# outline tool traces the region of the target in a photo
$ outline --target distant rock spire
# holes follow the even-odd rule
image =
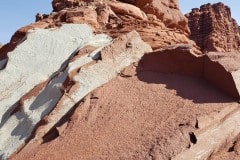
[[[209,3],[201,6],[200,9],[192,9],[191,13],[186,14],[187,19],[188,17],[189,22],[188,24],[191,31],[190,38],[195,41],[198,46],[203,50],[201,51],[222,51],[226,52],[240,50],[240,44],[239,27],[237,23],[231,16],[231,12],[229,7],[220,2],[219,3],[213,4]]]

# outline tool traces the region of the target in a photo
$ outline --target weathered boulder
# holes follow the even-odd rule
[[[133,16],[135,18],[143,20],[147,20],[147,18],[146,14],[137,7],[136,6],[125,3],[114,2],[110,2],[109,5],[113,11],[117,14],[121,14],[124,15],[124,14]]]
[[[69,8],[77,6],[80,4],[81,0],[54,0],[52,1],[53,11],[59,11],[65,8]]]
[[[75,0],[70,2],[61,0],[54,0],[52,4],[55,12],[52,18],[55,22],[55,24],[67,22],[68,23],[87,23],[91,25],[96,32],[103,32],[108,34],[113,37],[117,37],[122,34],[125,34],[135,29],[140,34],[144,41],[151,45],[153,49],[158,49],[164,46],[180,43],[191,44],[196,48],[197,48],[195,44],[188,37],[189,29],[187,25],[187,20],[185,16],[179,11],[178,1],[167,1],[161,0],[147,1],[125,0],[118,1],[106,0],[98,1],[94,0],[90,1],[83,1]],[[73,12],[79,14],[71,14],[71,16],[67,13],[71,13]]]
[[[209,3],[204,5],[203,5],[199,8],[201,9],[195,8],[191,10],[193,11],[185,15],[188,18],[189,22],[188,24],[191,31],[191,33],[190,38],[195,41],[198,46],[204,51],[208,52],[209,51],[220,51],[224,52],[235,51],[240,50],[240,36],[239,27],[235,20],[231,17],[231,12],[229,7],[224,5],[223,3],[217,3],[212,5]]]
[[[83,23],[83,22],[92,26],[94,27],[92,28],[98,28],[97,13],[97,12],[90,7],[82,7],[84,8],[80,8],[76,10],[71,10],[66,12],[66,22],[69,23],[79,24]]]
[[[162,21],[166,26],[170,28],[174,28],[182,30],[188,33],[189,31],[187,24],[187,20],[180,11],[179,9],[178,0],[143,0],[145,1],[140,0],[136,0],[136,5],[142,9],[146,14],[152,14],[156,15],[156,17]]]
[[[65,23],[74,23],[79,24],[84,23],[89,24],[96,33],[105,33],[114,38],[132,31],[132,30],[136,30],[140,35],[144,41],[151,45],[154,50],[159,49],[165,46],[181,43],[193,45],[195,53],[201,54],[198,48],[193,41],[188,38],[188,32],[187,20],[180,11],[178,5],[178,1],[155,0],[151,2],[149,1],[121,0],[123,1],[103,0],[99,1],[95,0],[53,0],[52,2],[53,12],[47,15],[45,14],[36,14],[36,22],[18,30],[13,36],[11,42],[4,46],[0,51],[0,60],[7,58],[7,52],[12,51],[18,43],[22,41],[25,35],[27,30],[34,28],[49,28],[58,27]],[[149,3],[152,5],[147,5]]]

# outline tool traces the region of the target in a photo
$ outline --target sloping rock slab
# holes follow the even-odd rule
[[[131,64],[140,60],[144,53],[151,52],[152,50],[150,46],[144,42],[136,31],[131,32],[121,36],[114,40],[112,44],[104,48],[101,52],[102,61],[100,61],[96,64],[85,68],[82,68],[79,73],[74,76],[73,79],[75,83],[72,87],[67,94],[63,95],[63,96],[59,101],[57,105],[48,117],[47,119],[48,123],[39,130],[35,137],[35,141],[36,140],[42,137],[60,121],[62,117],[68,113],[79,101],[92,91],[98,87],[108,82],[112,79],[116,77],[123,69]],[[131,46],[127,45],[131,44]]]
[[[21,98],[21,109],[15,113],[11,115],[0,129],[0,137],[5,137],[0,140],[0,154],[4,160],[6,158],[14,152],[20,147],[25,144],[25,141],[31,136],[35,129],[38,124],[45,115],[49,114],[56,105],[61,97],[62,97],[64,93],[63,88],[63,84],[67,81],[69,76],[77,69],[95,60],[99,55],[99,51],[106,45],[111,43],[111,39],[107,36],[95,35],[99,38],[95,41],[90,43],[92,45],[99,48],[90,53],[83,55],[77,59],[73,62],[69,63],[67,68],[62,72],[60,73],[47,84],[43,89],[38,92],[35,96],[31,94],[25,98]]]
[[[55,76],[66,64],[65,62],[75,54],[80,48],[100,37],[95,37],[90,27],[84,24],[79,25],[75,24],[68,24],[63,26],[59,29],[37,29],[29,31],[25,40],[19,45],[18,45],[14,51],[8,53],[8,57],[9,57],[7,65],[4,69],[0,71],[0,80],[2,85],[0,87],[0,126],[2,125],[12,110],[14,110],[15,103],[24,95],[32,89],[38,84],[48,80]]]
[[[22,109],[11,115],[0,129],[0,137],[5,137],[0,140],[0,155],[4,159],[8,158],[13,153],[20,147],[25,144],[25,142],[32,134],[34,130],[43,117],[50,114],[47,121],[48,122],[38,134],[46,133],[85,96],[90,92],[107,82],[118,75],[120,71],[132,63],[137,61],[142,57],[145,52],[150,52],[152,51],[151,47],[141,40],[139,34],[135,31],[118,38],[110,45],[103,48],[107,43],[110,43],[109,38],[103,35],[96,35],[96,40],[86,43],[99,48],[88,54],[75,59],[73,62],[69,63],[67,68],[52,79],[46,87],[35,96],[24,100],[22,100]],[[73,86],[67,91],[62,89],[62,88],[68,76],[73,82]],[[91,61],[93,61],[95,57],[99,57],[100,53],[103,60],[92,64]],[[43,136],[35,135],[35,137],[41,137]],[[79,72],[75,73],[76,69]]]

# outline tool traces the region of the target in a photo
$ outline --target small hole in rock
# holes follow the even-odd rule
[[[180,127],[184,126],[184,124],[179,124],[179,128]]]
[[[190,141],[194,144],[198,143],[197,142],[197,139],[194,133],[192,132],[189,133],[190,139]]]
[[[232,146],[228,149],[228,152],[234,152],[234,148],[236,144],[236,141],[235,141]]]
[[[58,136],[59,138],[59,133],[57,129],[55,128],[54,128],[48,132],[42,139],[43,139],[43,143],[46,143],[51,141],[57,138]]]
[[[195,128],[198,129],[199,129],[199,124],[197,119],[196,118]]]

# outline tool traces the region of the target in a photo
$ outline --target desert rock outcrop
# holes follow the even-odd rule
[[[122,69],[134,62],[136,62],[141,58],[143,54],[152,51],[151,47],[142,41],[138,33],[134,31],[120,37],[111,42],[111,38],[103,34],[94,35],[91,29],[88,25],[80,24],[66,24],[58,29],[52,30],[51,29],[45,30],[39,29],[27,31],[27,39],[23,42],[13,51],[8,54],[9,60],[6,67],[0,72],[1,78],[1,82],[5,84],[0,88],[1,92],[0,98],[1,102],[0,136],[5,138],[0,140],[0,156],[5,159],[14,152],[30,137],[36,126],[44,116],[48,114],[54,107],[58,109],[54,115],[51,111],[55,118],[48,121],[50,126],[45,130],[50,130],[60,119],[63,116],[86,95],[96,88],[106,83],[118,75]],[[86,46],[91,46],[97,48],[89,53],[77,55],[77,53],[82,51]],[[64,89],[64,82],[71,78],[74,86],[66,86],[70,89]],[[102,60],[94,63],[100,56]],[[24,62],[26,57],[29,62]],[[19,92],[14,92],[17,87]],[[76,74],[76,70],[79,70]],[[15,73],[13,76],[11,73]]]
[[[231,16],[231,12],[229,7],[224,5],[223,3],[217,3],[212,5],[209,3],[204,5],[203,5],[199,8],[201,9],[195,8],[191,10],[193,11],[186,15],[189,21],[188,24],[191,31],[190,38],[195,41],[198,46],[202,49],[202,51],[208,52],[209,51],[223,51],[221,52],[239,51],[240,49],[240,36],[239,27],[237,23]]]
[[[178,5],[178,1],[164,1],[160,0],[150,1],[126,1],[100,0],[102,1],[93,0],[89,1],[85,0],[52,0],[53,11],[49,15],[43,14],[36,14],[36,22],[20,29],[14,34],[10,42],[3,47],[0,51],[0,60],[6,58],[8,52],[14,49],[19,42],[23,39],[26,34],[26,31],[33,28],[47,28],[58,27],[65,23],[77,23],[75,24],[84,23],[88,24],[98,33],[105,33],[113,37],[117,37],[122,34],[125,34],[134,30],[138,32],[144,41],[151,45],[153,49],[158,49],[164,46],[180,43],[191,44],[196,47],[195,51],[200,54],[199,49],[195,44],[195,43],[188,38],[189,30],[187,24],[187,20],[180,11]],[[147,5],[149,2],[151,5]]]
[[[240,29],[229,16],[230,10],[221,3],[214,5],[205,5],[199,9],[193,9],[201,15],[190,13],[194,19],[190,19],[191,37],[193,33],[191,26],[196,19],[201,19],[196,24],[209,35],[201,38],[207,41],[200,45],[200,40],[196,41],[204,53],[200,49],[189,37],[188,21],[180,12],[177,0],[52,0],[53,11],[49,14],[36,14],[36,22],[17,30],[9,43],[0,48],[0,159],[91,159],[159,159],[163,160],[174,159],[187,159],[208,158],[215,150],[219,150],[227,140],[231,140],[240,133],[239,120],[240,114],[238,101],[240,97],[240,58],[237,46],[237,36],[233,36],[215,37],[211,33],[219,34],[224,23],[229,23],[228,29],[229,33]],[[210,28],[206,28],[201,18],[209,24]],[[214,145],[205,144],[205,139],[210,140]],[[224,52],[207,52],[211,50]],[[205,11],[210,18],[204,15]]]

